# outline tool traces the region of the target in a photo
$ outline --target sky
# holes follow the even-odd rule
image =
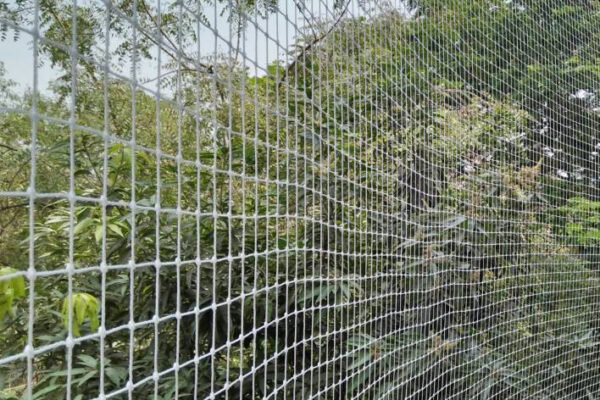
[[[318,19],[332,20],[331,0],[306,2],[306,9],[301,13],[296,6],[297,0],[280,0],[277,12],[270,14],[266,18],[252,17],[241,40],[241,49],[247,56],[246,64],[251,75],[264,75],[266,66],[277,59],[284,59],[289,56],[284,49],[291,49],[303,26]],[[34,72],[32,43],[31,35],[23,31],[16,42],[10,37],[0,43],[0,60],[4,65],[6,78],[13,80],[18,84],[18,90],[24,90],[32,87]],[[235,42],[235,35],[230,36],[231,27],[226,15],[221,15],[222,5],[217,9],[216,18],[211,8],[207,5],[207,17],[217,33],[225,38],[232,37]],[[58,77],[59,71],[53,70],[49,63],[45,62],[38,69],[38,86],[41,92],[47,90],[50,82]],[[215,33],[204,26],[199,35],[200,51],[202,55],[215,54]],[[157,61],[145,61],[139,65],[136,74],[139,79],[148,79],[157,75]],[[346,17],[364,15],[358,0],[351,0]],[[227,54],[230,47],[225,41],[220,40],[216,48],[219,53]],[[101,0],[79,0],[97,4],[101,4]],[[131,67],[121,66],[121,69],[125,75]],[[33,27],[23,27],[28,30]]]

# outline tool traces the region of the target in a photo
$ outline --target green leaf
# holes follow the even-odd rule
[[[102,225],[98,225],[95,230],[94,234],[96,242],[99,243],[102,241],[103,227]]]
[[[95,222],[95,220],[91,218],[85,218],[77,224],[74,228],[73,234],[77,235],[84,231],[91,225]]]
[[[372,358],[370,351],[367,351],[369,350],[358,353],[354,359],[354,360],[348,367],[349,370],[352,370],[361,366],[369,362]]]
[[[97,360],[89,355],[85,354],[81,354],[76,357],[80,360],[80,362],[83,364],[90,367],[91,368],[97,368],[98,362],[97,364]]]
[[[97,375],[97,371],[95,370],[91,371],[90,371],[85,375],[79,379],[77,380],[79,381],[78,386],[81,386],[87,382],[88,380]]]
[[[49,386],[48,386],[41,390],[36,392],[33,394],[32,399],[36,399],[63,387],[63,385],[54,384]]]
[[[2,276],[15,274],[19,272],[17,269],[10,267],[2,267],[0,270],[0,320],[3,319],[6,314],[14,315],[13,304],[14,299],[20,298],[25,296],[25,281],[23,276],[14,276],[10,278],[2,280]]]
[[[73,304],[75,312],[74,313],[74,317],[76,321],[77,325],[81,325],[87,313],[86,311],[87,309],[87,305],[85,301],[75,301],[75,298]]]
[[[348,391],[351,393],[355,391],[359,386],[365,382],[367,378],[371,368],[367,368],[367,369],[355,375],[351,378],[349,387]]]
[[[80,336],[80,328],[86,317],[90,322],[90,330],[96,330],[98,326],[98,320],[99,302],[95,297],[87,293],[79,292],[77,293],[73,293],[71,301],[71,306],[73,311],[72,320],[72,330],[75,336]],[[69,300],[68,297],[63,300],[62,311],[62,316],[64,325],[68,329]]]
[[[127,372],[125,368],[119,367],[108,367],[105,371],[106,376],[111,380],[113,384],[118,385],[120,385],[123,380],[125,379]]]
[[[90,327],[91,331],[95,331],[98,329],[99,325],[99,319],[97,309],[94,312],[92,309],[92,312],[88,313],[89,323],[90,321]]]
[[[107,225],[107,228],[111,231],[118,235],[118,236],[123,237],[123,232],[120,226],[116,224],[112,223]]]

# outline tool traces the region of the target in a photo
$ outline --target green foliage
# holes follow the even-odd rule
[[[87,293],[77,292],[66,298],[63,301],[61,312],[64,324],[67,329],[69,328],[69,320],[71,320],[71,327],[72,331],[75,336],[80,336],[80,328],[86,318],[88,319],[89,323],[90,331],[95,332],[99,325],[99,319],[98,315],[99,311],[99,301],[93,296]]]
[[[503,2],[418,0],[414,19],[389,11],[373,18],[341,18],[337,25],[317,24],[312,33],[298,39],[298,58],[288,65],[276,60],[257,78],[226,56],[198,66],[196,17],[205,22],[201,3],[184,0],[158,10],[145,0],[112,3],[110,58],[120,65],[135,51],[140,60],[151,60],[157,45],[146,32],[163,31],[162,55],[182,71],[164,80],[163,98],[115,78],[103,79],[105,4],[42,0],[40,6],[40,58],[61,72],[51,94],[16,93],[13,83],[0,76],[1,105],[8,109],[30,110],[35,99],[39,116],[36,143],[31,143],[31,121],[27,112],[0,114],[0,193],[26,193],[34,145],[36,154],[36,202],[31,211],[28,196],[0,198],[0,264],[15,266],[0,268],[0,354],[20,354],[28,343],[28,313],[12,311],[27,306],[23,271],[32,259],[38,275],[33,284],[35,349],[64,340],[69,329],[77,337],[95,334],[101,314],[109,332],[100,357],[98,339],[78,341],[72,350],[70,388],[66,352],[60,349],[36,355],[32,365],[34,399],[97,398],[103,370],[105,395],[174,367],[176,352],[180,365],[201,356],[196,368],[182,368],[134,388],[131,398],[205,398],[216,388],[218,399],[293,398],[351,398],[504,399],[509,392],[520,398],[573,399],[598,397],[599,324],[593,316],[599,297],[597,247],[600,242],[599,195],[590,183],[599,122],[592,102],[574,100],[569,94],[597,84],[600,28],[598,2],[553,0]],[[19,398],[25,391],[26,359],[0,366],[0,397]],[[275,1],[222,2],[230,22],[241,32],[250,12],[275,12]],[[71,56],[51,43],[52,39],[78,49],[77,102],[73,115],[79,130],[54,121],[70,121]],[[31,27],[30,1],[0,2],[0,20]],[[137,15],[137,48],[131,48],[132,26],[124,16]],[[560,178],[557,169],[573,174],[582,169],[582,180]],[[132,316],[148,325],[125,330]],[[173,54],[168,43],[176,38],[182,54]],[[306,374],[308,369],[320,379],[288,380]],[[72,180],[77,202],[66,201]],[[0,21],[0,37],[5,37],[10,29]],[[335,12],[344,12],[344,2],[335,1]],[[74,22],[78,41],[69,44]],[[65,264],[75,269],[66,280]]]
[[[25,296],[25,281],[23,275],[16,275],[19,271],[10,267],[2,267],[0,270],[0,292],[0,321],[1,323],[7,313],[13,317],[15,316],[13,306],[14,300]],[[14,275],[9,278],[1,278],[7,275]]]
[[[558,209],[560,217],[564,218],[563,224],[565,228],[564,232],[574,243],[586,247],[600,244],[600,201],[592,201],[588,199],[580,197],[573,197],[568,200],[566,204]]]

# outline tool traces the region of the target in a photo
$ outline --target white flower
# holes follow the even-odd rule
[[[554,150],[547,146],[543,149],[545,156],[549,157],[553,157],[555,153],[554,154]]]
[[[593,93],[587,90],[583,89],[579,89],[574,93],[570,95],[570,97],[576,99],[580,100],[584,100],[588,99],[593,96]]]
[[[474,166],[469,162],[465,162],[465,164],[463,166],[463,171],[466,173],[470,173],[474,171],[475,171],[475,166]]]

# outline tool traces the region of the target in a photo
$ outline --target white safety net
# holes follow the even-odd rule
[[[403,399],[600,399],[600,2],[587,0],[0,0],[0,399],[101,399]]]

